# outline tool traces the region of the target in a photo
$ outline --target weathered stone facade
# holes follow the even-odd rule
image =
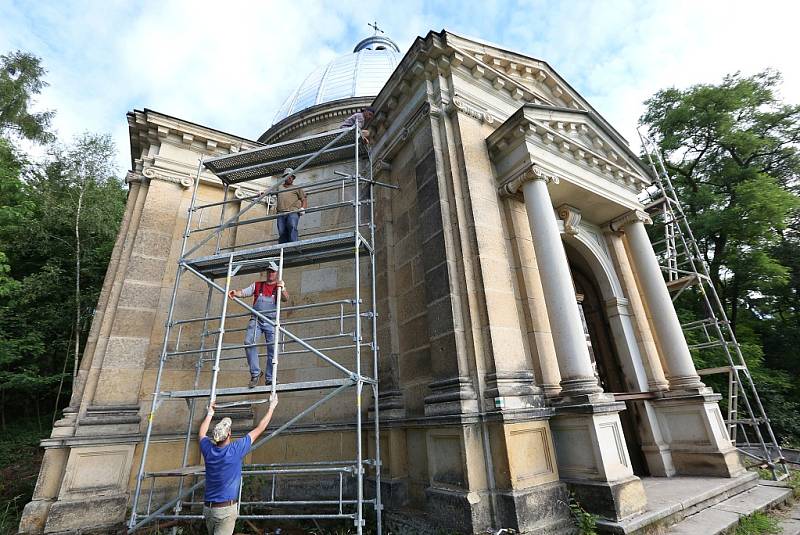
[[[570,524],[566,503],[569,490],[590,510],[615,521],[642,511],[646,501],[639,476],[705,475],[731,477],[742,471],[713,394],[698,378],[643,226],[648,221],[636,197],[649,176],[617,132],[546,63],[446,32],[432,32],[416,40],[375,100],[372,155],[376,179],[401,186],[398,192],[381,191],[377,207],[377,300],[379,314],[383,487],[388,518],[397,510],[416,510],[428,524],[471,534],[504,526],[525,533],[563,533]],[[257,143],[144,109],[129,113],[132,155],[127,210],[108,271],[70,407],[43,445],[47,449],[33,500],[26,508],[21,533],[62,532],[119,524],[124,518],[139,461],[191,191],[199,157],[249,149]],[[256,462],[342,459],[355,448],[351,409],[334,404],[316,412],[312,421],[251,455]],[[356,99],[319,105],[284,119],[260,137],[270,143],[331,129],[371,99]],[[295,305],[347,295],[348,263],[341,262],[286,273]],[[175,402],[158,419],[150,458],[167,469],[180,464],[188,408]],[[282,361],[279,376],[286,381],[329,378],[330,371],[306,356]],[[206,298],[205,285],[182,279],[180,313],[201,315]],[[177,360],[164,373],[162,390],[189,388],[195,373],[193,362]],[[270,221],[225,232],[227,244],[241,244],[275,232]],[[226,361],[220,384],[241,385],[248,375],[242,361]],[[220,181],[204,171],[198,196],[205,203],[221,199]],[[302,232],[346,222],[346,213],[305,218]],[[282,398],[276,418],[285,419],[307,403],[303,393]],[[328,165],[299,174],[299,183],[314,183],[345,167]],[[636,401],[617,402],[611,392],[651,392]],[[585,288],[584,318],[575,302],[579,275]],[[254,413],[244,411],[234,425],[241,430],[252,424]],[[210,208],[199,219],[209,225],[220,218],[219,208]],[[248,183],[235,192],[239,198],[265,185]],[[199,334],[188,329],[181,334],[189,348]],[[236,277],[237,288],[249,284],[254,278]]]

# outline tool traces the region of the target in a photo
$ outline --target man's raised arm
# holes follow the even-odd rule
[[[213,402],[209,405],[207,414],[205,418],[201,423],[198,433],[198,442],[207,436],[208,431],[210,424],[215,412],[215,403]]]
[[[251,440],[251,444],[255,442],[258,438],[266,429],[270,421],[275,408],[278,402],[277,392],[270,395],[270,401],[268,411],[255,428],[248,433]]]

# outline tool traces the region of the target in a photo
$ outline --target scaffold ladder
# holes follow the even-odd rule
[[[769,469],[773,478],[777,480],[785,478],[789,473],[780,446],[777,441],[736,337],[685,214],[657,144],[640,130],[639,135],[646,158],[654,173],[655,183],[647,190],[646,209],[663,233],[654,240],[653,244],[674,303],[685,291],[696,291],[705,314],[699,318],[682,324],[683,331],[690,343],[689,348],[694,352],[718,350],[724,354],[727,365],[699,370],[699,375],[728,374],[726,426],[732,443],[741,453],[754,460],[758,465]]]

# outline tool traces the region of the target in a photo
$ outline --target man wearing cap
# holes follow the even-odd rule
[[[300,216],[305,214],[304,210],[307,208],[307,200],[306,195],[303,189],[298,187],[293,187],[295,176],[292,168],[286,168],[283,173],[282,177],[284,182],[278,186],[277,201],[277,226],[279,237],[278,243],[284,243],[298,241],[298,235],[297,230]]]
[[[278,265],[270,261],[266,270],[266,275],[262,274],[265,280],[258,281],[243,289],[237,290],[230,290],[228,294],[231,299],[235,297],[241,298],[253,296],[253,309],[263,314],[268,318],[274,321],[276,317],[277,296],[278,288],[281,288],[281,297],[282,303],[288,301],[289,297],[283,281],[278,279]],[[248,324],[244,342],[246,346],[245,350],[250,370],[250,377],[249,388],[253,388],[257,385],[262,374],[259,365],[259,352],[256,343],[259,333],[263,333],[267,348],[266,373],[265,384],[269,385],[272,381],[272,369],[274,353],[274,326],[261,317],[253,314]]]
[[[271,418],[278,401],[277,394],[273,393],[270,398],[269,408],[256,427],[243,437],[231,442],[231,418],[223,418],[213,429],[211,440],[206,436],[215,410],[215,402],[210,404],[205,418],[199,427],[198,440],[205,466],[204,514],[208,535],[232,535],[238,514],[238,499],[241,482],[242,461],[252,445],[265,430]]]
[[[348,117],[340,126],[340,128],[348,128],[358,124],[358,126],[361,131],[361,138],[367,143],[369,143],[369,131],[364,129],[365,125],[369,123],[374,118],[375,109],[372,107],[366,107],[360,112],[355,113]]]

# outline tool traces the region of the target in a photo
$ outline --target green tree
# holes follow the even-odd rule
[[[0,389],[26,398],[37,411],[41,399],[52,400],[61,378],[66,355],[71,351],[75,366],[80,356],[80,348],[87,335],[91,317],[98,297],[124,208],[125,196],[124,185],[114,174],[114,149],[109,137],[85,134],[69,146],[53,146],[48,161],[28,169],[24,181],[18,178],[7,188],[23,198],[12,201],[25,209],[19,210],[0,227],[0,250],[5,251],[16,288],[10,295],[0,298],[0,338],[5,344],[3,363],[0,373]],[[6,199],[0,199],[0,215],[7,210]],[[75,344],[68,348],[71,338]]]
[[[713,280],[753,374],[761,384],[767,411],[783,435],[800,438],[800,428],[794,415],[800,408],[798,387],[787,372],[800,369],[800,319],[798,313],[798,289],[800,285],[800,243],[798,228],[798,179],[800,175],[800,106],[783,103],[779,95],[780,75],[772,70],[753,75],[730,74],[719,84],[700,84],[684,90],[673,88],[662,90],[646,101],[647,110],[640,120],[659,147]],[[688,318],[702,312],[699,302],[684,294],[677,305],[682,316]]]
[[[19,137],[31,140],[44,142],[53,140],[53,136],[48,130],[54,112],[50,111],[35,112],[31,110],[33,100],[47,85],[43,78],[45,73],[37,57],[27,53],[17,51],[6,55],[0,55],[0,136],[6,136],[10,133]]]

